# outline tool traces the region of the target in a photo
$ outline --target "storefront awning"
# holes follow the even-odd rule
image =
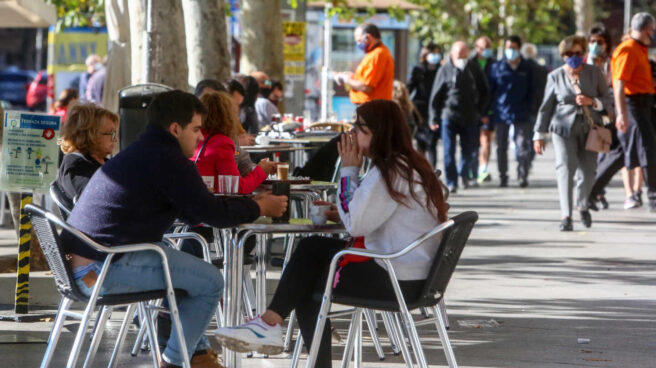
[[[57,15],[55,6],[46,3],[42,0],[0,0],[0,28],[44,28],[55,24],[57,20]]]
[[[371,7],[375,9],[386,9],[392,6],[397,7],[404,10],[418,10],[423,9],[419,6],[411,3],[407,1],[401,0],[348,0],[348,6],[351,8],[355,8],[362,9]],[[326,5],[326,1],[310,1],[308,4],[309,7],[323,7]]]

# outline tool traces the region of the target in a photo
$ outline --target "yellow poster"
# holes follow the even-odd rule
[[[285,70],[286,79],[291,80],[303,80],[305,73],[305,54],[306,32],[306,22],[283,22],[283,35]]]

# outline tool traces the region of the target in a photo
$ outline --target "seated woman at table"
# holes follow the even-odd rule
[[[239,176],[238,194],[249,194],[255,189],[266,179],[267,175],[276,171],[276,163],[263,158],[250,173],[244,176],[240,175],[235,158],[236,153],[234,139],[237,133],[238,118],[234,108],[232,99],[226,92],[213,92],[202,95],[201,100],[208,109],[208,113],[202,124],[202,129],[204,140],[200,142],[191,160],[195,161],[200,175],[213,177],[214,191],[218,193],[218,175],[226,175]]]
[[[354,130],[342,136],[337,148],[342,161],[337,208],[339,217],[347,230],[355,239],[353,243],[335,238],[311,237],[302,240],[286,267],[272,301],[265,313],[244,325],[233,328],[220,328],[215,332],[219,341],[230,349],[238,352],[251,351],[273,354],[283,350],[281,323],[295,308],[304,342],[309,345],[312,339],[320,305],[313,297],[314,293],[323,292],[331,259],[339,251],[349,245],[387,253],[398,251],[423,234],[447,220],[447,204],[444,197],[444,187],[425,158],[413,149],[409,128],[400,107],[393,101],[375,100],[357,107]],[[338,294],[394,301],[394,292],[384,265],[374,260],[346,257],[341,262],[335,290]],[[392,262],[406,301],[419,297],[441,239],[436,237],[429,242]],[[316,367],[331,367],[330,325],[328,321],[323,333]],[[362,179],[358,176],[364,155],[374,163],[369,172]]]
[[[65,154],[57,175],[56,182],[70,203],[74,203],[80,195],[93,175],[105,162],[108,156],[113,152],[117,137],[118,116],[110,111],[93,104],[76,104],[69,110],[67,121],[63,125],[59,142],[62,150]]]

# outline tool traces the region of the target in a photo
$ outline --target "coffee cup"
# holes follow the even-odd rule
[[[327,217],[326,212],[331,209],[329,205],[312,205],[310,208],[310,215],[313,225],[324,225],[327,221]]]
[[[214,192],[214,181],[215,177],[213,176],[202,176],[202,179],[204,183],[207,187],[210,192]]]
[[[277,165],[277,175],[279,180],[288,180],[289,172],[289,164],[285,163],[284,163]]]
[[[259,135],[255,138],[255,142],[257,145],[261,145],[264,146],[269,145],[270,141],[269,142],[269,137],[265,135]]]

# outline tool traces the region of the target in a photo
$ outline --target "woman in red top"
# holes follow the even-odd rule
[[[61,122],[63,125],[66,121],[69,108],[73,102],[78,100],[78,93],[77,89],[70,88],[64,90],[60,93],[59,97],[55,104],[53,113],[57,115],[61,116]]]
[[[240,176],[238,188],[239,194],[249,194],[265,180],[268,174],[275,172],[277,164],[266,159],[260,161],[253,171],[241,178],[235,158],[236,153],[234,140],[237,136],[237,124],[240,124],[238,117],[234,110],[232,98],[224,92],[213,92],[202,95],[201,100],[208,110],[208,114],[205,118],[202,125],[204,140],[200,142],[191,160],[196,160],[196,165],[201,176],[213,176],[215,192],[218,192],[218,175],[227,175]]]

